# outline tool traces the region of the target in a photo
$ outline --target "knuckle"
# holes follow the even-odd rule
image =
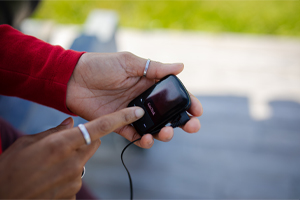
[[[65,144],[64,146],[63,142],[56,137],[51,136],[47,138],[47,147],[50,155],[54,155],[58,156],[58,158],[64,157],[66,154],[66,152],[67,148],[64,148]]]
[[[133,62],[134,54],[133,54],[129,52],[121,52],[120,55],[121,60],[123,60],[125,64],[126,67],[132,66],[134,64]]]
[[[134,118],[134,115],[132,113],[128,113],[124,112],[123,113],[124,122],[127,124],[131,123]]]
[[[130,60],[132,58],[133,54],[129,52],[125,51],[124,52],[120,52],[120,56],[124,59],[126,60]]]
[[[98,127],[98,131],[101,132],[106,133],[111,131],[112,127],[112,123],[108,118],[105,118],[101,119],[101,120]]]

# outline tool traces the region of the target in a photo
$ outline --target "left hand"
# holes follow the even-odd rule
[[[172,64],[167,64],[151,61],[147,72],[146,77],[142,77],[147,60],[136,56],[127,52],[120,53],[86,53],[82,55],[78,62],[68,83],[67,92],[66,103],[71,112],[88,120],[92,120],[96,118],[116,111],[126,107],[129,103],[132,100],[147,89],[157,81],[167,75],[172,74],[176,75],[180,73],[184,67],[182,63]],[[200,128],[200,122],[196,117],[201,116],[203,110],[201,103],[191,94],[191,107],[188,111],[192,116],[186,125],[182,127],[184,131],[191,133],[197,132]],[[129,126],[125,126],[114,131],[131,141],[140,137],[133,127]],[[169,141],[174,136],[173,128],[169,127],[164,127],[154,138],[163,141]],[[136,144],[143,148],[150,148],[153,144],[153,135],[147,134]]]

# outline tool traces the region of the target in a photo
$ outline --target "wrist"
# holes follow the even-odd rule
[[[74,106],[74,101],[76,101],[77,96],[79,88],[78,81],[79,80],[78,76],[81,76],[80,69],[83,64],[84,56],[85,58],[86,53],[84,52],[79,58],[68,81],[67,86],[66,93],[66,97],[65,102],[66,108],[70,111],[69,115],[71,113],[75,115],[78,115],[75,110],[76,110]]]

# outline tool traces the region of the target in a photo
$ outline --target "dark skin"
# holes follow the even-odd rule
[[[72,118],[68,118],[69,124],[62,124],[57,127],[35,135],[30,135],[24,136],[19,139],[4,152],[0,157],[0,169],[1,173],[0,180],[0,199],[74,199],[82,184],[81,173],[85,164],[97,150],[101,143],[100,138],[110,133],[117,128],[133,122],[140,118],[143,114],[143,110],[138,112],[139,107],[134,107],[123,109],[118,111],[98,118],[85,124],[86,127],[91,137],[91,144],[87,146],[78,127],[72,128],[74,124]]]
[[[128,52],[122,52],[120,53],[111,53],[107,54],[93,53],[85,53],[80,59],[72,75],[68,84],[67,96],[66,103],[68,108],[74,113],[88,120],[91,120],[103,115],[125,108],[129,103],[132,100],[147,89],[157,81],[167,75],[172,74],[176,75],[180,73],[184,67],[182,63],[169,64],[165,64],[155,61],[151,61],[147,72],[146,77],[142,77],[147,60],[136,56]],[[191,119],[182,128],[185,132],[192,133],[198,132],[200,128],[200,122],[196,117],[201,116],[203,111],[202,106],[197,98],[191,94],[191,106],[188,111],[191,115]],[[125,126],[114,131],[130,141],[134,141],[140,137],[133,127],[129,126]],[[169,127],[165,127],[157,134],[153,137],[159,140],[165,142],[170,141],[173,136],[174,132],[173,128]],[[150,148],[154,142],[152,135],[146,134],[135,144],[143,148]]]
[[[9,198],[18,199],[36,198],[41,199],[74,199],[82,184],[81,175],[83,167],[101,144],[100,138],[112,132],[116,132],[130,141],[141,138],[130,124],[140,118],[144,113],[143,109],[136,107],[126,108],[129,102],[166,75],[171,74],[178,75],[183,69],[183,64],[167,64],[151,61],[146,77],[142,76],[147,59],[140,58],[130,53],[125,52],[108,54],[92,53],[85,53],[79,60],[68,83],[67,88],[66,104],[70,111],[90,121],[85,125],[91,137],[92,143],[87,145],[78,127],[73,128],[73,120],[70,118],[57,127],[35,135],[22,136],[0,156],[0,200]],[[190,120],[181,128],[188,133],[194,133],[200,130],[200,123],[197,117],[201,116],[203,111],[201,103],[191,94]],[[143,148],[151,148],[155,139],[166,142],[172,139],[174,132],[172,127],[164,127],[156,136],[146,134],[135,144]]]

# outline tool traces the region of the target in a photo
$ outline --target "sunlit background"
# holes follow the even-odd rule
[[[120,18],[119,26],[148,30],[154,29],[191,30],[205,31],[217,33],[227,32],[244,33],[281,35],[300,36],[300,21],[299,10],[300,8],[299,1],[171,1],[138,1],[103,1],[100,0],[96,1],[43,1],[33,18],[42,19],[51,19],[57,22],[66,24],[71,23],[80,24],[84,23],[87,17],[92,10],[98,8],[115,10],[118,14]]]
[[[146,151],[133,146],[126,152],[125,161],[132,174],[135,197],[139,199],[203,199],[208,198],[223,199],[227,198],[242,199],[274,198],[279,199],[298,199],[300,195],[300,13],[300,1],[121,1],[102,1],[41,1],[32,17],[21,24],[21,30],[27,34],[32,34],[50,43],[80,51],[108,52],[129,51],[139,56],[163,62],[183,62],[186,69],[178,76],[184,84],[202,103],[204,112],[200,119],[202,127],[199,133],[190,135],[177,128],[173,140],[168,143],[155,142],[154,147]],[[113,133],[102,139],[102,145],[86,166],[87,171],[84,181],[97,197],[105,199],[125,199],[129,197],[129,181],[120,161],[120,153],[128,141]],[[67,116],[51,109],[15,98],[1,97],[0,115],[29,135],[57,125]],[[75,118],[76,125],[84,120]],[[21,105],[22,109],[16,108],[16,104]]]

